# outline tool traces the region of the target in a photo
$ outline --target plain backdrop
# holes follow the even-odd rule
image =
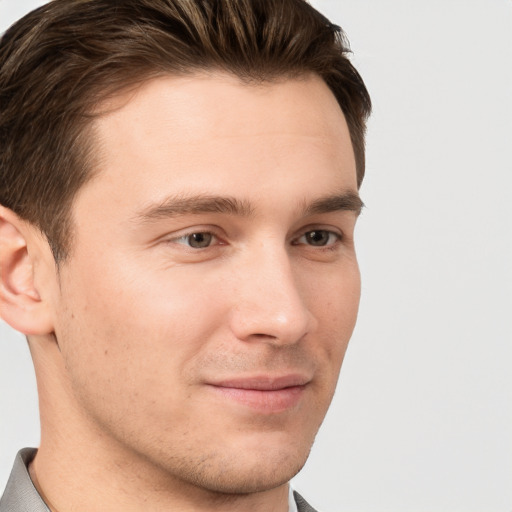
[[[367,176],[361,192],[367,206],[358,226],[359,255],[363,278],[363,291],[359,322],[348,350],[335,399],[308,462],[293,484],[312,504],[325,512],[512,512],[512,502],[512,132],[512,1],[502,0],[317,0],[314,4],[349,34],[354,60],[372,95],[375,110],[368,131]],[[0,491],[4,486],[17,449],[38,443],[37,398],[28,350],[24,338],[0,323]],[[0,0],[0,32],[25,12],[43,2],[20,0]]]

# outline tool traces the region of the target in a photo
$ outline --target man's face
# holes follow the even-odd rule
[[[302,467],[332,398],[345,350],[356,319],[361,284],[352,239],[358,204],[346,194],[357,193],[355,163],[346,122],[331,92],[321,80],[313,77],[261,85],[244,85],[229,75],[217,74],[183,78],[169,77],[151,81],[95,122],[99,163],[97,176],[80,190],[73,207],[75,231],[70,258],[60,266],[59,290],[55,303],[55,325],[73,406],[68,412],[71,424],[79,424],[84,433],[101,432],[102,451],[111,447],[120,461],[138,460],[177,480],[214,491],[238,493],[269,489],[287,481]]]

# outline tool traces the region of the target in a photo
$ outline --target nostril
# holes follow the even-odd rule
[[[255,337],[265,339],[277,339],[277,337],[273,335],[261,333],[256,333],[252,335]]]

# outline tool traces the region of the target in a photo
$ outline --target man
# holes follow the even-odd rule
[[[0,505],[0,511],[263,511],[314,510],[287,485],[304,463],[333,395],[346,347],[355,324],[361,285],[352,236],[362,203],[357,193],[364,174],[364,132],[371,101],[360,77],[348,60],[343,33],[301,0],[56,0],[26,16],[5,33],[0,46],[0,302],[2,319],[27,336],[37,376],[42,430],[39,450],[21,450]]]

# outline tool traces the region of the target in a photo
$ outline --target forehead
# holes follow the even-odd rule
[[[118,97],[105,108],[108,112],[95,120],[94,129],[99,151],[99,181],[114,183],[153,195],[164,189],[178,195],[182,186],[193,192],[222,193],[228,181],[233,189],[248,191],[265,188],[264,183],[275,182],[276,173],[282,176],[283,184],[288,178],[313,180],[323,173],[329,174],[334,188],[356,188],[356,175],[353,151],[345,118],[333,94],[319,77],[313,76],[256,84],[246,84],[229,74],[214,73],[183,77],[167,76],[149,81],[135,91]]]
[[[116,133],[126,136],[126,131],[117,131],[128,120],[136,120],[140,123],[153,126],[154,132],[173,124],[173,137],[196,135],[196,140],[232,134],[237,131],[241,135],[258,135],[258,131],[268,133],[284,129],[290,132],[290,120],[298,120],[297,129],[306,136],[309,126],[311,135],[326,134],[334,129],[346,127],[345,119],[337,100],[323,80],[318,75],[308,74],[292,79],[280,78],[272,81],[246,82],[231,74],[213,71],[183,76],[168,75],[143,82],[140,86],[115,96],[100,106],[99,110],[107,112],[94,123],[104,137],[111,128],[116,128]],[[137,136],[137,127],[132,125],[129,131]]]

